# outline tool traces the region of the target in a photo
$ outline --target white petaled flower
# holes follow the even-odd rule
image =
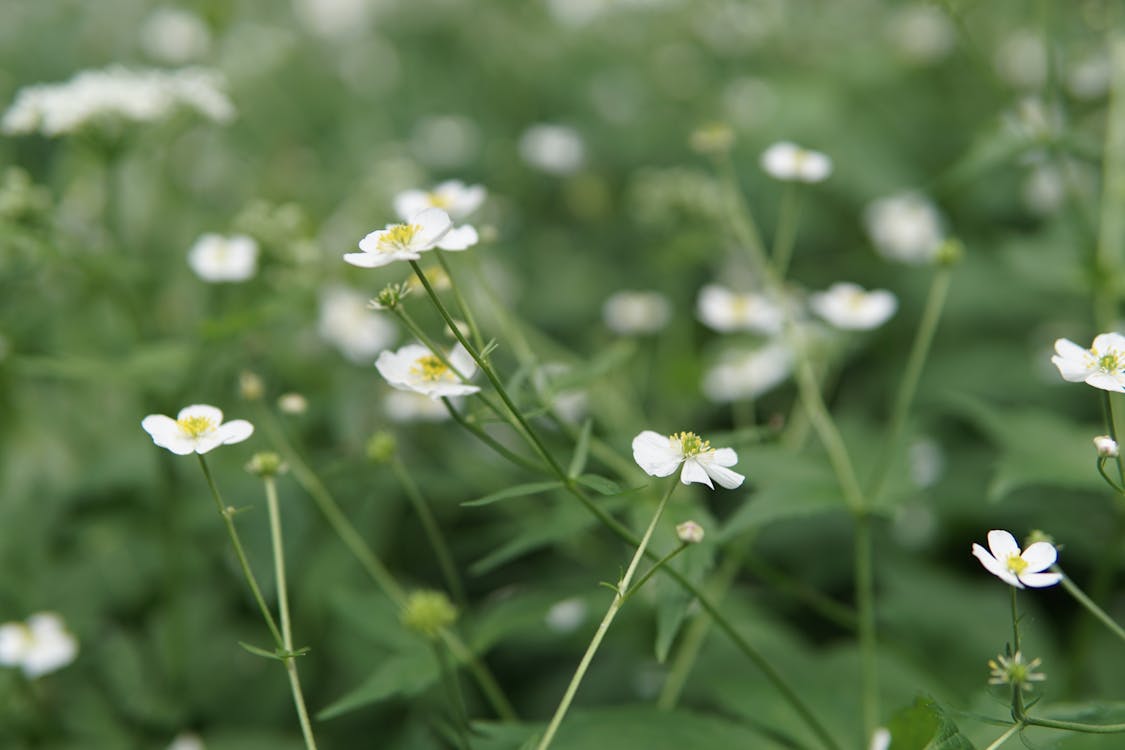
[[[399,193],[394,199],[394,210],[403,221],[411,220],[417,214],[429,208],[438,208],[443,210],[454,220],[463,220],[476,211],[483,203],[487,194],[485,188],[480,185],[467,186],[459,180],[449,180],[439,184],[429,191],[419,190],[409,190]]]
[[[51,137],[72,133],[99,121],[152,122],[165,119],[178,109],[191,109],[216,122],[225,123],[234,117],[235,109],[225,92],[223,77],[215,71],[199,68],[185,68],[177,70],[131,70],[117,65],[103,70],[87,70],[79,72],[66,82],[53,84],[39,84],[22,88],[0,122],[0,130],[8,134],[40,133]]]
[[[877,251],[883,256],[891,260],[912,264],[925,264],[933,261],[944,239],[940,216],[935,206],[920,194],[907,192],[880,198],[869,204],[864,213],[864,220],[867,231]]]
[[[726,357],[706,372],[702,384],[703,393],[709,400],[721,403],[756,398],[785,381],[793,371],[793,355],[788,346],[775,342],[754,350]]]
[[[241,282],[252,278],[256,274],[259,249],[257,242],[249,236],[237,235],[226,237],[217,234],[210,233],[202,235],[189,250],[187,261],[194,273],[205,282]]]
[[[530,127],[521,135],[518,146],[520,155],[527,164],[549,174],[564,175],[573,173],[582,167],[585,160],[585,144],[579,133],[571,127],[552,124],[538,124]]]
[[[418,344],[411,344],[394,351],[385,351],[380,354],[374,365],[391,386],[397,389],[417,392],[436,400],[444,397],[463,396],[478,392],[480,388],[462,381],[462,376],[466,381],[475,374],[476,366],[468,352],[459,343],[447,357],[448,365],[428,348]]]
[[[377,354],[395,342],[398,334],[397,328],[386,315],[372,310],[365,296],[354,290],[339,285],[325,290],[320,299],[318,331],[321,338],[338,348],[343,355],[353,362],[369,364]]]
[[[372,268],[383,266],[398,260],[416,260],[421,257],[421,253],[433,249],[452,227],[452,221],[446,212],[437,208],[430,208],[416,214],[407,224],[388,224],[384,229],[371,232],[359,242],[360,253],[344,254],[344,260],[350,264],[361,267]]]
[[[606,326],[616,333],[624,335],[649,334],[657,332],[666,326],[671,316],[671,306],[666,297],[658,292],[624,290],[611,295],[603,305],[602,314]]]
[[[34,679],[67,666],[74,660],[78,652],[78,641],[66,627],[60,616],[51,612],[42,612],[33,615],[25,622],[10,622],[0,625],[0,666],[19,667],[29,679]]]
[[[709,327],[721,333],[744,330],[772,335],[781,332],[785,317],[782,308],[765,295],[757,293],[739,293],[718,285],[710,284],[701,289],[697,303],[697,313],[700,320]]]
[[[821,182],[831,175],[833,161],[826,155],[816,151],[805,149],[790,142],[778,142],[766,149],[760,157],[761,168],[769,175],[779,180],[812,183]]]
[[[973,543],[972,552],[987,570],[1005,582],[1017,588],[1031,587],[1036,588],[1053,586],[1061,580],[1061,573],[1044,572],[1057,560],[1057,551],[1051,543],[1044,541],[1035,542],[1021,552],[1019,545],[1011,533],[1003,530],[991,530],[988,535],[989,550],[984,549],[981,545]]]
[[[1119,447],[1117,442],[1107,435],[1103,435],[1093,438],[1093,442],[1098,456],[1104,458],[1115,458],[1119,456]]]
[[[245,420],[235,420],[224,423],[222,411],[214,406],[198,404],[185,407],[177,414],[176,419],[156,414],[146,416],[142,422],[142,427],[152,438],[154,443],[178,455],[186,455],[192,453],[204,454],[221,445],[242,442],[253,434],[253,425]]]
[[[810,297],[810,308],[820,317],[837,328],[848,330],[869,330],[880,326],[892,317],[897,308],[897,299],[893,293],[885,290],[866,291],[858,285],[847,282],[838,282],[830,287],[827,291],[814,293]]]
[[[713,449],[708,442],[691,432],[682,432],[667,436],[647,430],[637,435],[632,442],[634,460],[648,475],[660,477],[669,476],[682,466],[680,480],[682,484],[701,483],[714,490],[713,480],[726,489],[732,489],[740,487],[746,477],[727,468],[736,464],[738,459],[734,450],[729,448]]]
[[[1064,379],[1071,382],[1084,382],[1097,388],[1109,391],[1125,391],[1125,336],[1115,333],[1102,333],[1095,338],[1091,348],[1087,350],[1067,339],[1059,339],[1054,343],[1057,354],[1050,359],[1056,366]]]

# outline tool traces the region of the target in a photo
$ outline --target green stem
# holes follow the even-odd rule
[[[778,226],[775,234],[772,252],[772,262],[779,278],[785,278],[794,248],[798,228],[801,203],[801,193],[800,186],[794,182],[789,182],[784,186],[779,211]]]
[[[1108,330],[1117,319],[1117,307],[1122,260],[1122,254],[1125,249],[1125,212],[1120,211],[1125,202],[1125,36],[1116,32],[1109,41],[1112,70],[1112,83],[1105,130],[1103,180],[1098,242],[1095,257],[1095,319],[1100,330]]]
[[[891,413],[886,440],[886,447],[882,455],[869,496],[872,504],[878,503],[884,493],[891,468],[900,452],[906,422],[944,307],[952,279],[952,268],[943,265],[937,271],[931,284],[924,310],[915,335],[913,344]]]
[[[470,330],[473,340],[478,351],[482,351],[484,347],[484,342],[481,334],[470,307],[462,295],[445,257],[444,251],[436,248],[434,253],[441,267],[449,279],[454,299]]]
[[[272,476],[264,476],[263,480],[266,494],[270,526],[271,542],[273,548],[275,573],[281,630],[284,650],[288,654],[293,654],[293,645],[287,592],[282,531],[275,480]],[[299,679],[295,658],[290,655],[285,658],[284,662],[289,679],[292,694],[307,749],[316,750],[316,744]]]
[[[987,747],[985,750],[996,750],[1025,726],[1024,722],[1018,721]]]
[[[262,615],[275,641],[278,648],[285,649],[284,641],[273,616],[265,601],[257,581],[252,571],[236,528],[232,519],[232,514],[223,501],[203,454],[196,453],[198,460],[209,487],[219,513],[225,524],[244,576]]]
[[[878,727],[879,702],[876,654],[877,643],[874,604],[874,589],[872,557],[871,516],[864,511],[856,515],[855,560],[856,607],[858,614],[858,634],[861,657],[861,674],[864,736],[871,737]]]
[[[1073,597],[1094,616],[1119,638],[1125,641],[1125,630],[1097,605],[1056,565],[1051,569],[1062,574],[1060,581],[1069,594]]]
[[[456,602],[464,609],[467,602],[464,586],[458,573],[447,543],[429,506],[417,485],[407,471],[400,458],[396,454],[391,461],[391,467],[418,516],[431,547],[435,553],[444,578]]]
[[[664,495],[636,550],[624,575],[618,583],[615,595],[607,611],[576,670],[541,740],[537,746],[537,750],[545,750],[550,746],[559,727],[564,718],[593,658],[617,613],[628,598],[630,584],[638,566],[645,553],[653,533],[678,482],[677,478],[672,478],[668,489]]]

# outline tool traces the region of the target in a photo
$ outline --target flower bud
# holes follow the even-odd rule
[[[261,378],[255,373],[251,371],[243,371],[239,377],[239,387],[241,395],[244,399],[252,401],[262,398],[264,391],[264,384]]]
[[[256,453],[246,465],[245,468],[249,473],[265,478],[275,476],[286,472],[288,468],[277,453],[269,451]]]
[[[700,543],[704,537],[704,531],[701,525],[694,521],[689,520],[676,525],[676,530],[677,536],[682,543],[687,544],[693,544]]]
[[[371,436],[366,445],[366,452],[368,459],[375,463],[386,463],[392,461],[397,449],[397,440],[394,434],[388,431],[379,431]]]
[[[308,408],[308,401],[302,394],[294,392],[289,392],[279,397],[278,402],[278,408],[284,413],[294,415],[304,414]]]
[[[1117,442],[1107,435],[1101,435],[1092,439],[1095,446],[1098,456],[1102,458],[1115,458],[1119,456],[1119,447]]]
[[[429,638],[436,638],[442,630],[453,624],[457,618],[457,609],[443,592],[431,590],[421,590],[410,593],[402,613],[402,622],[409,629]]]

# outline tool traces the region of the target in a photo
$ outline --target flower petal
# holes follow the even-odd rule
[[[684,461],[683,471],[681,471],[680,480],[682,484],[699,483],[704,484],[711,489],[715,489],[706,469],[693,457]]]
[[[683,460],[683,455],[678,445],[673,443],[668,437],[650,430],[646,430],[637,435],[632,442],[633,457],[638,466],[651,476],[663,477],[671,475]]]
[[[1061,579],[1061,574],[1057,573],[1025,573],[1019,576],[1020,580],[1029,587],[1036,588],[1041,588],[1056,585]]]
[[[1028,564],[1027,573],[1039,573],[1054,564],[1057,558],[1057,552],[1055,547],[1051,544],[1047,542],[1036,542],[1023,551],[1021,557]]]
[[[1003,530],[990,530],[987,537],[990,551],[995,558],[999,561],[1005,561],[1011,556],[1020,556],[1020,548],[1017,541],[1010,532]]]

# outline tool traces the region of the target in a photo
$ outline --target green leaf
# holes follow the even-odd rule
[[[578,483],[603,495],[609,496],[622,494],[627,491],[615,482],[607,478],[592,474],[585,474],[575,478]]]
[[[368,679],[317,714],[318,719],[327,720],[364,706],[380,702],[397,695],[412,696],[421,692],[438,680],[439,671],[432,654],[424,649],[416,652],[391,656],[382,663]]]
[[[577,440],[575,449],[567,474],[570,478],[575,478],[579,476],[585,467],[587,461],[592,429],[593,423],[593,419],[587,419],[582,426],[579,436]]]
[[[899,712],[887,725],[892,737],[893,750],[974,750],[974,746],[959,730],[956,725],[932,699],[927,697],[919,697],[912,706]]]
[[[477,499],[463,502],[461,506],[472,507],[478,507],[488,505],[506,499],[521,497],[527,497],[563,487],[563,483],[557,480],[522,484],[493,493]]]

